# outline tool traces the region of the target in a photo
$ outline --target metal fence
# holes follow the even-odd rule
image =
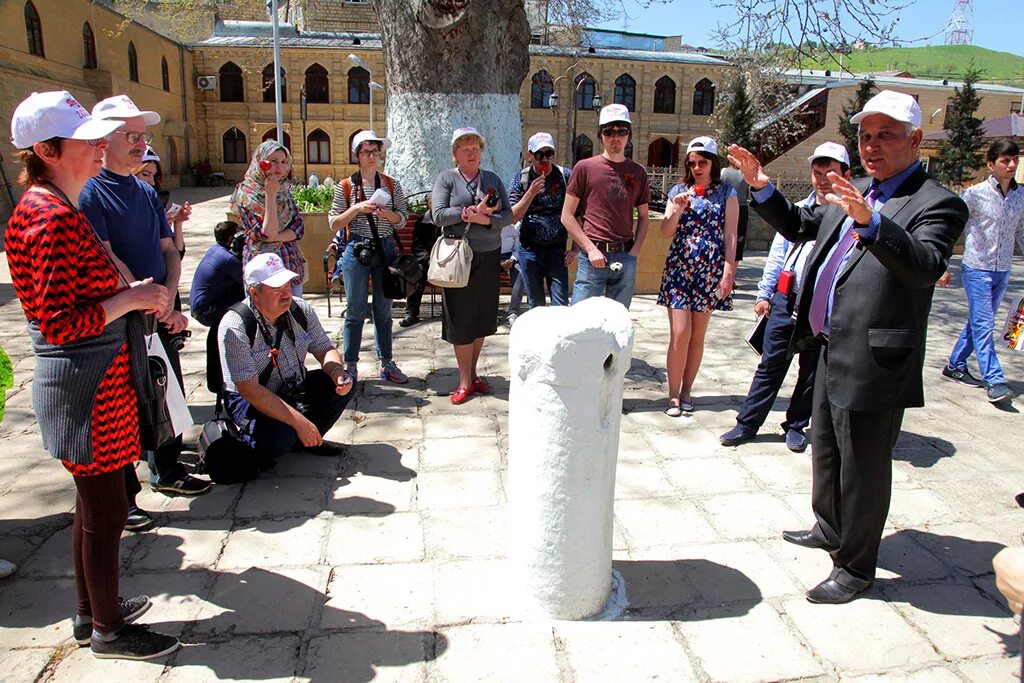
[[[665,194],[676,184],[680,182],[682,177],[682,169],[674,167],[653,167],[647,167],[648,176],[651,188]],[[785,196],[793,201],[805,199],[813,189],[813,184],[806,179],[772,178],[775,185]]]

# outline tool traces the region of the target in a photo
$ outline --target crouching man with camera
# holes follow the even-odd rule
[[[265,465],[290,451],[302,450],[317,455],[341,455],[341,445],[324,441],[323,436],[339,418],[352,397],[353,379],[345,370],[341,356],[331,343],[312,307],[299,298],[293,298],[290,283],[296,274],[285,267],[279,256],[268,253],[253,258],[245,267],[243,276],[247,299],[229,309],[221,320],[218,337],[227,409],[245,441],[255,449]],[[307,372],[305,368],[306,354],[312,354],[323,368]]]

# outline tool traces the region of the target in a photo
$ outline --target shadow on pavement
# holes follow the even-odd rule
[[[624,577],[629,604],[626,619],[636,621],[648,620],[652,621],[671,620],[691,621],[740,616],[747,613],[763,599],[758,586],[739,570],[707,560],[689,559],[659,560],[615,561],[612,566]]]
[[[367,476],[372,476],[399,482],[405,482],[410,481],[417,476],[417,472],[401,463],[402,453],[391,444],[383,443],[370,443],[368,444],[349,444],[346,449],[346,455],[341,464],[340,476],[347,477],[357,473]]]
[[[938,436],[918,434],[903,430],[900,434],[893,452],[893,460],[907,462],[918,468],[929,468],[935,465],[941,459],[955,455],[957,447],[949,441]]]

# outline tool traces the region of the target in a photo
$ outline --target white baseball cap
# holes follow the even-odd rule
[[[16,149],[27,149],[35,143],[56,137],[83,140],[95,140],[105,137],[125,124],[121,121],[104,121],[93,118],[85,108],[67,91],[35,92],[20,103],[14,111],[11,121],[11,142]]]
[[[468,127],[461,127],[455,130],[452,135],[451,142],[452,146],[460,137],[471,136],[479,137],[481,141],[485,142],[485,138],[476,128],[467,126]]]
[[[866,102],[862,111],[851,117],[850,122],[858,125],[864,118],[873,114],[882,114],[900,122],[912,124],[916,129],[921,127],[921,110],[916,100],[910,95],[889,90],[883,90]]]
[[[538,132],[529,138],[528,143],[528,152],[533,153],[545,148],[555,149],[555,144],[552,136],[546,132]]]
[[[708,136],[698,136],[690,141],[687,146],[686,151],[687,155],[692,152],[705,152],[714,155],[718,155],[718,149],[717,142],[712,138]]]
[[[810,164],[819,159],[826,158],[835,160],[850,167],[850,160],[848,152],[845,146],[834,142],[828,141],[817,146],[811,155],[807,159]]]
[[[265,253],[255,257],[247,263],[244,269],[244,277],[246,285],[262,284],[273,288],[280,287],[292,281],[299,275],[285,267],[279,255],[271,253]]]
[[[622,104],[615,103],[607,105],[601,109],[599,117],[599,126],[603,126],[610,123],[617,122],[623,122],[631,124],[630,114],[628,108]]]
[[[360,145],[365,142],[380,142],[383,151],[388,150],[392,144],[388,138],[379,136],[373,131],[367,129],[356,134],[353,138],[351,148],[353,152],[359,149]]]
[[[160,157],[156,154],[154,150],[151,146],[147,146],[146,150],[143,155],[141,159],[141,163],[154,162],[160,162]]]
[[[117,95],[105,99],[97,103],[92,110],[93,117],[100,119],[124,119],[138,117],[142,117],[146,126],[158,124],[161,120],[161,116],[154,111],[141,111],[134,102],[126,95]]]

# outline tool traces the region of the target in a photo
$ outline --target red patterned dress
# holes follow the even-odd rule
[[[100,303],[120,290],[119,276],[84,215],[53,195],[31,189],[24,194],[8,223],[5,242],[12,282],[27,319],[35,321],[46,340],[57,345],[100,334],[107,323]],[[87,465],[76,465],[62,458],[63,465],[75,476],[86,476],[112,472],[138,459],[140,453],[136,396],[131,381],[128,349],[124,343],[100,383],[91,418],[93,462]]]

